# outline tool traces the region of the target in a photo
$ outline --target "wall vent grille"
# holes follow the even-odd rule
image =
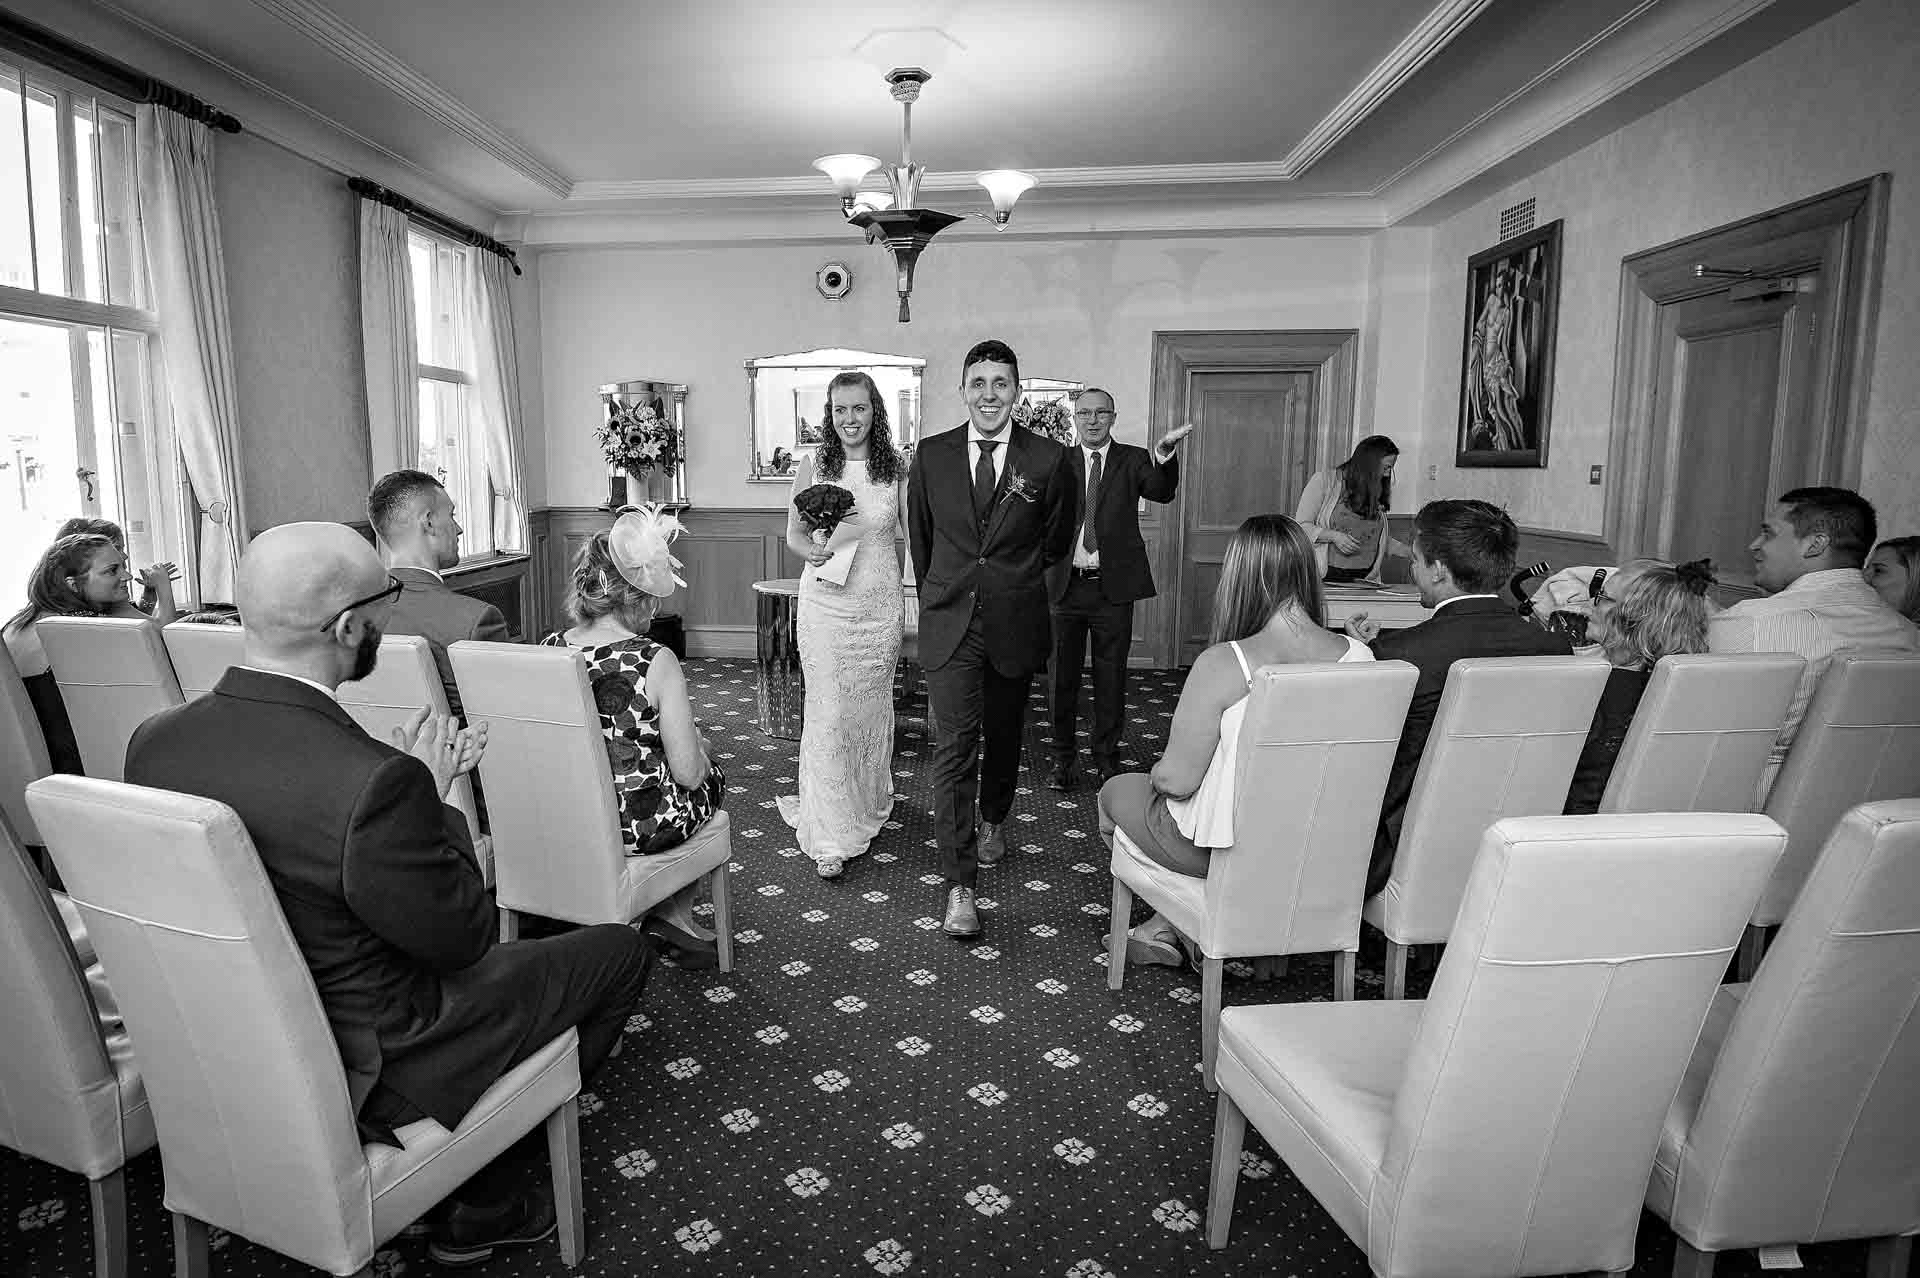
[[[1532,230],[1535,225],[1536,201],[1532,196],[1522,202],[1501,211],[1499,219],[1499,239],[1503,241]]]

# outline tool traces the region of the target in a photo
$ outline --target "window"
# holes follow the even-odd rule
[[[420,441],[419,468],[440,480],[454,502],[463,531],[463,559],[497,554],[500,539],[493,527],[493,502],[476,393],[474,325],[477,297],[471,249],[416,229],[409,236],[410,273],[415,323]]]
[[[9,613],[24,602],[27,576],[63,521],[81,515],[113,519],[127,531],[130,557],[140,566],[166,558],[187,564],[187,537],[181,517],[184,474],[164,423],[157,420],[150,342],[157,321],[149,306],[136,222],[132,107],[64,77],[17,63],[0,63],[0,598],[0,608]]]

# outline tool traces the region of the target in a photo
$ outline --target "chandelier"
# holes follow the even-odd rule
[[[885,75],[893,98],[902,104],[901,163],[885,168],[890,193],[860,192],[860,185],[870,173],[883,167],[879,158],[861,154],[834,154],[816,159],[813,166],[827,176],[839,194],[845,220],[866,230],[869,242],[884,241],[896,266],[899,302],[898,323],[910,322],[909,300],[917,258],[936,233],[962,220],[964,216],[915,207],[925,166],[912,164],[910,145],[911,107],[932,75],[920,67],[894,68]],[[997,230],[1005,229],[1017,198],[1037,183],[1033,176],[1016,170],[994,170],[978,174],[976,180],[987,191],[994,207],[993,215],[977,212],[967,214],[989,222]]]

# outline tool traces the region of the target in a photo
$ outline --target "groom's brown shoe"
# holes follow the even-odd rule
[[[977,863],[981,866],[993,866],[1000,862],[1007,853],[1004,825],[982,822],[979,828],[976,852]]]
[[[971,888],[957,885],[949,888],[942,929],[947,935],[963,939],[977,937],[982,931],[975,902],[975,891]]]

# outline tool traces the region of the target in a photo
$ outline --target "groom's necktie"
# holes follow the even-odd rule
[[[973,507],[977,522],[984,523],[991,508],[996,481],[992,455],[1001,442],[996,440],[976,440],[979,451],[979,457],[974,467],[973,486]]]
[[[1082,541],[1085,551],[1090,555],[1098,552],[1098,537],[1096,527],[1096,514],[1099,489],[1102,478],[1102,454],[1094,451],[1088,471]]]

